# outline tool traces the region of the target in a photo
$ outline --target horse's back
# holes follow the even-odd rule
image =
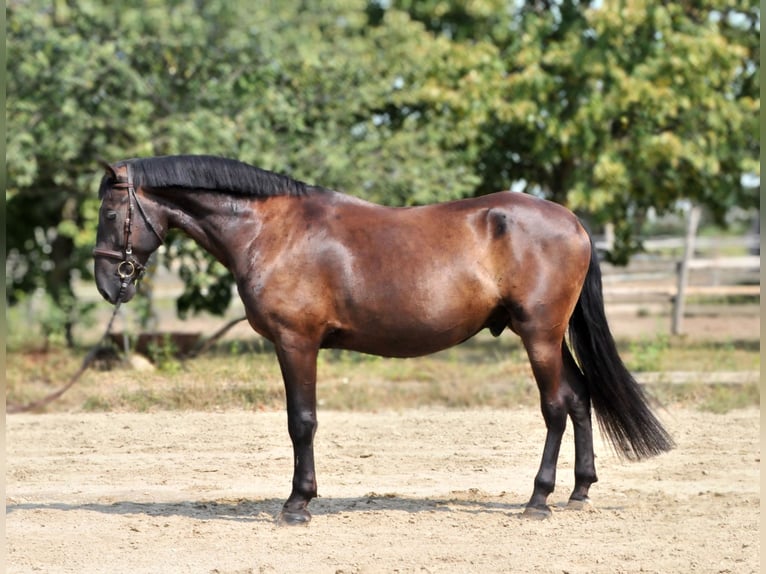
[[[576,216],[570,211],[561,205],[526,194],[504,191],[476,197],[414,207],[387,207],[338,194],[336,200],[329,203],[325,215],[326,223],[332,225],[336,234],[356,234],[361,233],[373,236],[397,233],[408,239],[411,235],[418,240],[443,244],[450,243],[451,237],[463,242],[476,238],[478,242],[490,237],[496,239],[515,233],[523,233],[540,239],[562,237],[568,234],[579,235],[582,230]],[[460,236],[461,233],[472,233],[473,237]]]
[[[567,268],[571,262],[579,267],[590,259],[590,238],[575,215],[561,205],[525,194],[505,191],[473,198],[410,208],[392,208],[356,201],[339,204],[328,216],[332,237],[343,244],[349,252],[360,256],[362,260],[393,275],[407,266],[416,266],[422,275],[430,270],[441,275],[459,271],[461,265],[471,268],[477,266],[498,278],[504,273],[540,273],[553,264]],[[472,268],[471,273],[476,274],[478,270]]]

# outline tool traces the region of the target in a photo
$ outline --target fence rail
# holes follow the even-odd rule
[[[695,240],[695,248],[701,251],[706,250],[716,251],[721,249],[742,248],[752,251],[759,249],[760,243],[760,236],[756,234],[747,234],[740,236],[729,236],[723,237],[711,236],[697,237]],[[643,249],[648,252],[658,252],[672,250],[683,250],[685,238],[681,236],[668,236],[642,240]],[[603,237],[594,237],[594,243],[597,248],[602,250],[610,248],[608,243]]]
[[[688,263],[689,269],[745,269],[760,270],[760,256],[740,256],[738,257],[693,258]]]

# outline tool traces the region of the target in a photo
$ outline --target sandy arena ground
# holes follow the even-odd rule
[[[596,443],[600,481],[590,490],[595,507],[591,513],[563,510],[573,482],[571,430],[567,433],[561,455],[553,518],[542,522],[520,519],[539,460],[545,428],[535,409],[454,411],[433,409],[370,413],[321,412],[316,445],[320,498],[311,503],[314,519],[309,528],[276,527],[274,518],[290,488],[291,455],[283,412],[51,414],[7,416],[6,524],[9,573],[179,573],[338,572],[687,573],[760,573],[760,411],[755,408],[718,415],[671,407],[661,415],[679,446],[671,453],[640,463],[621,463],[598,436]]]

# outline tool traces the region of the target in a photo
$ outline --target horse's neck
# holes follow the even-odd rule
[[[249,211],[247,199],[200,191],[176,191],[175,193],[162,193],[162,203],[166,212],[169,227],[179,229],[191,238],[220,262],[229,267],[235,246],[231,245],[233,230],[239,232],[243,225],[247,225],[249,218],[244,215]]]
[[[247,260],[258,256],[260,245],[259,238],[266,237],[266,243],[276,235],[281,238],[290,235],[288,228],[298,226],[303,229],[306,220],[301,218],[306,210],[296,210],[297,202],[324,202],[328,196],[300,197],[281,195],[258,199],[198,191],[179,191],[172,194],[162,194],[162,202],[167,212],[169,226],[182,230],[234,273],[237,262],[243,262],[242,255],[246,252]],[[322,213],[315,204],[314,213]],[[334,195],[335,201],[342,196]]]

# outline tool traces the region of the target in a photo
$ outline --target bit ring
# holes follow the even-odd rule
[[[126,260],[119,263],[117,267],[117,272],[121,279],[126,279],[130,278],[135,275],[136,271],[136,267],[134,263],[130,261]]]

